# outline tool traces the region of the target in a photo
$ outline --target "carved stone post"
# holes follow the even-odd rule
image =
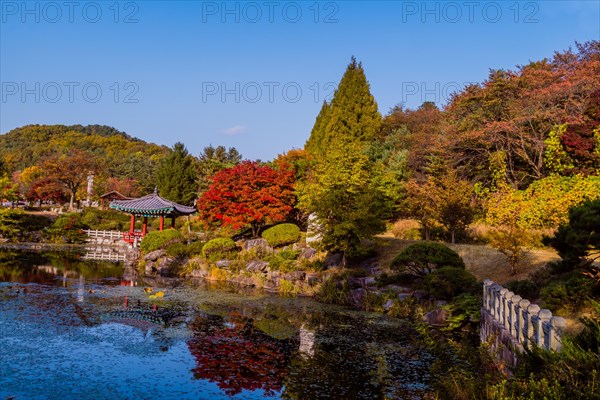
[[[538,345],[537,340],[537,329],[536,331],[537,326],[538,314],[541,308],[536,304],[531,304],[528,308],[529,320],[527,324],[527,333],[526,337],[530,343]]]
[[[500,291],[500,310],[499,321],[501,325],[505,328],[507,327],[507,294],[510,293],[508,289],[504,288],[503,287]]]
[[[511,306],[511,319],[510,334],[519,342],[519,331],[520,327],[519,322],[519,317],[520,311],[519,302],[523,299],[518,295],[513,295],[510,300]]]
[[[552,317],[551,311],[546,309],[541,309],[538,314],[538,328],[537,335],[538,333],[537,344],[542,348],[548,350],[549,348],[549,337],[547,336],[548,330],[548,326]]]
[[[550,348],[555,351],[560,351],[562,347],[562,334],[566,326],[566,322],[564,318],[555,316],[551,318],[549,326],[551,327],[550,338]]]
[[[531,304],[529,300],[524,299],[519,302],[519,306],[521,310],[519,314],[519,321],[520,333],[517,339],[521,341],[523,345],[527,345],[529,339],[527,334],[529,325],[529,317],[528,308]]]

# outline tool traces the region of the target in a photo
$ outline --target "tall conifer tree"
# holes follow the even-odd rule
[[[377,183],[374,163],[369,156],[369,148],[381,129],[382,119],[370,90],[361,64],[353,57],[345,72],[330,104],[324,103],[306,146],[314,158],[311,172],[307,181],[299,185],[299,195],[301,204],[306,210],[315,214],[319,223],[323,247],[328,250],[339,251],[346,255],[360,248],[361,241],[385,230],[385,219],[389,214],[390,208],[385,196]]]
[[[193,205],[198,193],[198,184],[196,178],[196,172],[195,161],[182,143],[178,142],[173,147],[172,151],[169,156],[161,161],[157,173],[157,187],[161,196],[169,200],[185,205]]]

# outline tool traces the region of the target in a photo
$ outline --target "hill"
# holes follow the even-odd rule
[[[78,125],[67,126],[63,125],[28,125],[11,130],[7,133],[0,135],[0,159],[4,160],[6,166],[10,172],[21,171],[30,166],[39,165],[41,161],[52,154],[65,153],[74,148],[87,151],[97,156],[105,167],[106,175],[117,178],[136,178],[143,187],[154,185],[153,176],[158,161],[168,155],[170,151],[167,147],[145,142],[109,126],[97,125],[90,125],[86,126]]]

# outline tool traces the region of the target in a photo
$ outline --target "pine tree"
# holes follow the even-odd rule
[[[381,129],[382,119],[370,90],[362,66],[353,57],[338,87],[330,104],[324,102],[306,147],[314,158],[308,180],[299,184],[298,192],[301,207],[315,214],[319,222],[323,248],[333,251],[340,251],[345,255],[353,252],[360,247],[361,241],[385,230],[385,220],[389,214],[390,208],[388,200],[378,185],[373,161],[369,156],[369,148]]]
[[[163,159],[158,167],[157,176],[157,187],[161,196],[167,199],[183,205],[193,205],[198,193],[198,184],[196,180],[196,163],[194,157],[190,155],[185,147],[182,143],[178,142],[173,147],[172,151],[167,158]]]

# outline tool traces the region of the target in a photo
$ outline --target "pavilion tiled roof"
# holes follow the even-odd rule
[[[115,200],[110,203],[110,208],[136,215],[143,216],[155,216],[174,217],[192,214],[196,212],[195,208],[182,205],[176,203],[160,197],[155,190],[155,192],[146,196],[139,198],[127,200]]]

